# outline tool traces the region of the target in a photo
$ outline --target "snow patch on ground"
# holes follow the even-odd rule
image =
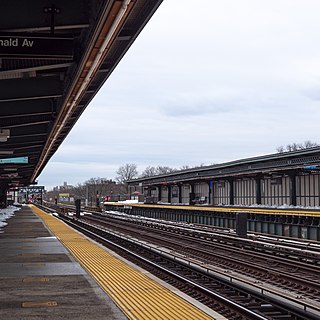
[[[16,210],[17,211],[21,209],[14,206],[9,206],[9,207],[2,209],[0,209],[0,230],[8,224],[5,221],[11,217],[14,216]]]

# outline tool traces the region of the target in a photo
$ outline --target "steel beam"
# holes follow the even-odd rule
[[[169,185],[167,186],[168,190],[168,203],[171,203],[171,194],[172,190],[171,185]]]
[[[26,126],[32,124],[48,122],[52,122],[53,120],[53,116],[52,118],[51,113],[48,114],[30,115],[18,117],[10,117],[0,118],[0,128],[13,128],[19,126]]]
[[[67,62],[69,63],[63,63],[47,64],[30,67],[22,68],[17,68],[1,71],[0,72],[0,78],[4,76],[7,76],[13,73],[27,73],[37,71],[54,70],[58,69],[62,69],[67,68],[71,66],[72,62]]]
[[[41,135],[41,136],[49,134],[48,133],[48,125],[46,124],[36,124],[36,125],[21,127],[17,127],[13,128],[10,134],[10,138],[15,138],[28,137],[32,136],[35,137]],[[1,105],[0,103],[0,107],[1,109]]]
[[[53,100],[47,99],[40,99],[36,100],[19,101],[9,102],[2,102],[0,106],[0,114],[2,119],[13,117],[29,116],[41,114],[54,114],[56,110],[55,109],[55,105]]]
[[[229,203],[230,205],[234,205],[234,180],[232,179],[228,179],[229,185]]]
[[[30,1],[10,0],[1,0],[1,9],[2,13],[1,20],[1,25],[6,27],[1,31],[11,31],[13,30],[23,32],[50,30],[50,26],[48,22],[48,16],[44,10],[45,6],[47,3],[41,0],[33,0],[31,5]],[[88,1],[84,0],[69,0],[67,1],[59,1],[57,5],[61,12],[55,21],[55,29],[78,28],[88,25],[89,16],[87,12],[88,8]]]
[[[0,102],[0,111],[1,109],[1,103],[6,102],[24,100],[50,98],[58,97],[62,95],[63,87],[63,82],[57,77],[43,77],[39,78],[17,79],[3,80],[1,81]]]
[[[158,201],[161,201],[162,199],[162,186],[161,185],[157,187],[158,189]]]
[[[292,174],[289,176],[290,182],[290,205],[296,206],[297,202],[296,187],[296,175]]]
[[[262,203],[261,188],[261,176],[257,176],[255,179],[256,187],[256,204],[260,204]]]

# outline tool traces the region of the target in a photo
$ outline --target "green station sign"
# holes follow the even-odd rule
[[[0,159],[0,164],[27,164],[28,162],[28,157],[16,157],[14,158],[6,158]]]

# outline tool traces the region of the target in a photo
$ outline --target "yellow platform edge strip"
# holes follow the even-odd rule
[[[196,206],[188,205],[184,206],[178,205],[159,205],[130,203],[128,204],[115,202],[115,203],[110,202],[104,204],[106,209],[109,206],[117,206],[121,207],[125,205],[126,206],[135,207],[156,208],[182,210],[193,210],[215,212],[242,212],[260,214],[283,215],[287,215],[310,216],[320,216],[320,211],[312,211],[295,209],[289,210],[281,209],[260,208],[240,207],[230,208],[232,207],[221,208],[223,207],[205,206]]]
[[[129,319],[136,320],[184,320],[188,319],[193,320],[198,320],[215,319],[202,311],[164,287],[152,280],[142,273],[112,255],[56,218],[31,205],[31,209],[43,220],[46,225],[68,250],[72,255],[82,266],[96,281],[100,286],[113,300],[126,315]]]

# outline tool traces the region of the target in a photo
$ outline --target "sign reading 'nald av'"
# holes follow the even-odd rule
[[[4,36],[0,35],[0,56],[29,57],[47,57],[64,58],[64,59],[73,57],[73,39],[62,38],[56,37],[37,37],[15,36]]]

